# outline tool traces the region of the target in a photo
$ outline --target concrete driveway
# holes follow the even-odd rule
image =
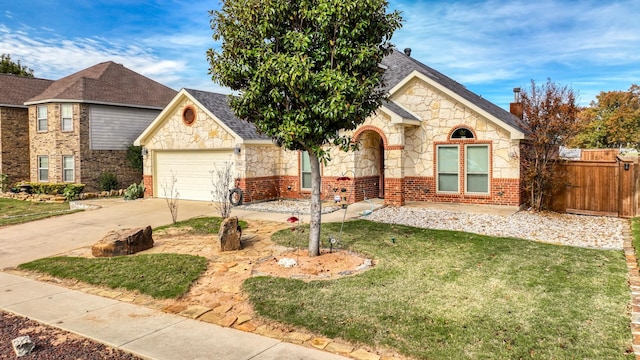
[[[155,227],[171,223],[172,219],[165,200],[151,198],[126,201],[120,198],[116,199],[111,198],[85,201],[81,203],[99,205],[100,208],[62,216],[49,218],[23,224],[0,227],[0,269],[17,266],[22,263],[45,257],[52,256],[81,247],[91,245],[102,238],[106,233],[112,230],[141,227],[149,225]],[[179,200],[178,221],[198,216],[220,216],[210,202]]]

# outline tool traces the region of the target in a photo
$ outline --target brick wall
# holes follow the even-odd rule
[[[520,179],[492,179],[490,194],[485,195],[463,194],[436,194],[435,177],[406,177],[404,182],[405,192],[404,196],[406,201],[453,202],[459,203],[500,205],[519,206],[521,201],[520,188]]]
[[[271,176],[269,177],[258,177],[241,179],[237,185],[244,191],[244,202],[248,202],[268,200],[279,199],[279,180],[277,176]]]
[[[153,183],[153,176],[151,175],[144,175],[143,178],[143,183],[145,187],[144,193],[144,197],[153,197],[154,192]]]
[[[24,108],[16,108],[0,107],[0,174],[8,174],[8,184],[12,185],[18,182],[30,180],[30,172],[29,167],[30,163],[29,156],[29,120],[28,109]]]

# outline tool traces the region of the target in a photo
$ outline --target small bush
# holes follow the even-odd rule
[[[143,181],[139,184],[133,183],[125,190],[124,195],[124,199],[127,200],[134,200],[143,197],[145,188],[143,184]]]
[[[84,184],[68,184],[64,189],[63,194],[67,201],[70,201],[75,199],[77,195],[81,193],[83,190],[85,186]]]
[[[118,189],[119,185],[119,183],[117,179],[117,175],[113,173],[105,171],[101,173],[98,179],[99,185],[102,191],[109,191]]]
[[[22,183],[27,184],[31,186],[31,192],[38,194],[56,195],[64,193],[65,187],[70,184],[64,183],[43,183],[32,182],[28,183]]]

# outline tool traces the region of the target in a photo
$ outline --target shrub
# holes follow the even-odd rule
[[[119,185],[119,183],[117,179],[117,175],[113,173],[105,171],[101,173],[98,179],[99,185],[102,191],[109,191],[118,189]]]
[[[63,194],[67,201],[70,201],[76,198],[76,196],[82,192],[85,186],[84,184],[69,184],[63,189]]]
[[[139,184],[133,183],[125,190],[124,195],[124,199],[127,200],[134,200],[143,197],[145,188],[143,182]]]
[[[130,143],[127,147],[127,151],[126,158],[128,163],[130,167],[140,172],[144,171],[143,170],[143,165],[142,146],[136,146]]]
[[[32,182],[28,183],[23,183],[30,185],[33,192],[37,194],[42,194],[53,195],[62,194],[65,188],[69,184],[65,183],[43,183]]]

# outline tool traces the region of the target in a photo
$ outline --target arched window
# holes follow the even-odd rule
[[[458,128],[451,134],[451,139],[473,139],[474,137],[473,132],[467,128],[461,127],[462,128]]]

